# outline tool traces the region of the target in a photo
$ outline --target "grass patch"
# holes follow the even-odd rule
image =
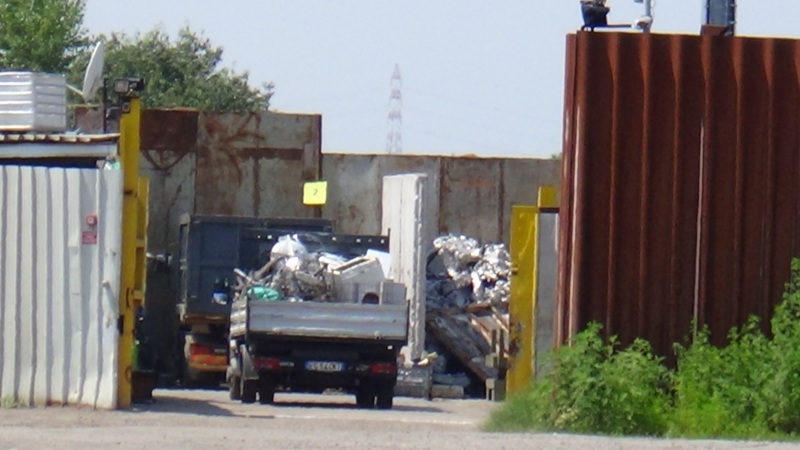
[[[0,409],[4,409],[28,408],[28,404],[26,402],[13,398],[15,397],[3,397],[0,401]]]
[[[769,335],[763,334],[758,318],[751,318],[745,325],[730,332],[727,346],[721,348],[710,345],[708,329],[700,329],[686,345],[676,345],[677,369],[669,370],[643,339],[623,349],[614,338],[603,340],[599,324],[591,324],[571,340],[570,345],[561,347],[550,354],[549,366],[553,368],[543,379],[534,383],[523,393],[511,397],[493,413],[484,428],[489,431],[553,431],[615,435],[659,436],[702,438],[796,440],[800,432],[800,260],[792,261],[792,277],[771,320]]]

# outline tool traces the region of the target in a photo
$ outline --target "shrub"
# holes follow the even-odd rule
[[[600,325],[595,323],[574,337],[570,345],[555,350],[551,356],[552,371],[542,380],[533,384],[527,392],[513,398],[491,417],[488,428],[494,430],[532,429],[543,431],[564,431],[586,433],[661,435],[666,431],[668,402],[666,391],[669,376],[667,370],[653,354],[649,344],[640,339],[626,349],[618,352],[615,338],[605,342],[600,336]]]
[[[638,339],[629,347],[619,351],[616,339],[603,340],[600,335],[601,325],[591,324],[567,345],[556,349],[550,356],[552,371],[522,394],[512,398],[491,417],[489,428],[495,430],[530,430],[637,435],[672,435],[686,437],[767,438],[786,438],[800,435],[800,259],[792,262],[792,276],[770,322],[771,336],[762,333],[759,318],[751,317],[743,327],[731,329],[727,345],[721,348],[711,345],[707,327],[697,331],[687,346],[676,345],[677,369],[670,372],[653,353],[649,344]]]
[[[770,376],[771,351],[768,339],[760,332],[758,320],[752,317],[747,324],[740,329],[734,329],[729,336],[729,345],[723,348],[714,347],[709,342],[708,328],[701,329],[687,348],[676,346],[678,365],[674,378],[674,399],[675,407],[671,421],[671,434],[690,437],[740,437],[767,436],[770,432],[765,420],[767,408],[763,394]]]
[[[792,261],[792,277],[786,288],[782,301],[776,309],[771,322],[772,339],[771,366],[768,370],[772,375],[766,386],[765,395],[765,401],[768,406],[766,421],[773,430],[796,435],[800,432],[800,260],[796,259]]]

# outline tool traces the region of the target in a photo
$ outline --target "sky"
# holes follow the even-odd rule
[[[546,158],[561,152],[565,37],[582,25],[578,0],[401,0],[227,0],[223,2],[204,0],[87,0],[84,25],[91,34],[123,31],[131,34],[159,27],[174,36],[183,25],[206,35],[215,45],[224,47],[223,66],[249,72],[252,86],[271,81],[276,85],[271,108],[276,111],[323,114],[323,152],[382,153],[386,151],[392,74],[396,64],[402,75],[402,151],[406,154],[430,154]],[[739,0],[737,35],[799,37],[796,19],[800,14],[800,3],[795,0]],[[655,0],[653,33],[698,34],[702,21],[703,0]],[[610,23],[631,23],[643,14],[643,5],[632,0],[611,0]]]

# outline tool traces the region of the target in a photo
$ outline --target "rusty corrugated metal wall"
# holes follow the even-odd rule
[[[754,314],[768,319],[788,280],[791,257],[800,255],[800,41],[795,40],[580,32],[567,38],[564,156],[560,234],[560,287],[558,336],[562,341],[592,320],[603,323],[607,332],[629,342],[636,337],[646,337],[661,355],[672,355],[672,344],[689,335],[692,318],[711,327],[714,341],[723,342],[729,329]]]

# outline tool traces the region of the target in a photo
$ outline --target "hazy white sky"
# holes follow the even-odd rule
[[[224,50],[224,65],[249,71],[253,86],[270,80],[276,84],[273,110],[323,114],[323,147],[324,151],[379,153],[385,151],[391,75],[396,64],[400,65],[403,81],[403,152],[419,154],[475,154],[485,156],[547,157],[561,150],[565,36],[580,26],[579,0],[407,0],[401,1],[371,0],[228,0],[223,2],[203,0],[87,0],[85,26],[93,33],[116,31],[145,32],[158,25],[173,35],[183,24],[203,33]],[[800,3],[795,0],[739,0],[737,35],[799,36],[796,20],[800,13]],[[656,0],[654,33],[699,33],[703,0]],[[641,15],[644,8],[632,0],[612,0],[610,21],[629,23]]]

